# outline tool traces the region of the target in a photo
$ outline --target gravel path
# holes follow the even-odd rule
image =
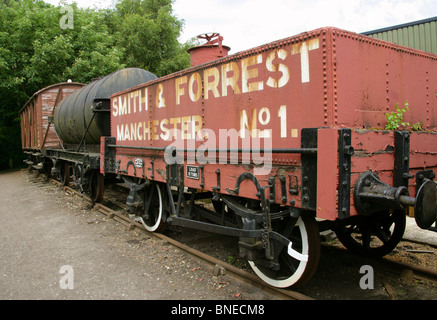
[[[180,300],[193,299],[212,300],[270,299],[272,298],[226,275],[214,277],[210,267],[167,244],[136,232],[129,231],[122,225],[89,208],[87,204],[79,199],[65,196],[60,188],[44,183],[23,171],[0,173],[0,290],[0,299],[157,299]]]

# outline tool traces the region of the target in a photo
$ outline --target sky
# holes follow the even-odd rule
[[[184,20],[184,29],[179,41],[184,42],[198,35],[213,32],[220,33],[224,38],[223,44],[231,47],[230,53],[234,53],[268,43],[277,40],[322,27],[331,26],[359,33],[437,16],[437,0],[431,0],[175,0],[173,7],[174,13],[178,18]],[[75,0],[79,7],[104,8],[113,7],[117,0]],[[60,0],[43,0],[54,5],[59,5]],[[67,4],[74,1],[65,0]]]

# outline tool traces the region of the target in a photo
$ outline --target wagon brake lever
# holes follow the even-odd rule
[[[270,231],[269,234],[270,238],[274,240],[279,242],[285,246],[287,246],[287,253],[292,257],[300,261],[308,261],[309,257],[308,255],[302,254],[292,248],[292,241],[280,234],[274,231]]]
[[[290,241],[288,246],[288,250],[287,253],[292,257],[300,261],[308,261],[308,255],[304,255],[298,252],[292,248],[292,242]]]

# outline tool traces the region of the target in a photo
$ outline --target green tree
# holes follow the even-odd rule
[[[33,93],[49,85],[71,79],[78,82],[88,83],[94,78],[108,74],[124,67],[139,67],[161,76],[189,67],[190,59],[187,50],[193,43],[180,44],[178,40],[183,26],[183,21],[174,16],[172,8],[173,0],[120,0],[114,9],[103,10],[78,8],[75,3],[69,7],[73,12],[71,28],[64,28],[60,25],[65,18],[65,7],[53,6],[41,0],[0,0],[0,102],[0,170],[9,167],[9,159],[13,159],[15,165],[20,165],[23,158],[21,148],[19,111]]]
[[[172,6],[174,0],[122,0],[116,5],[116,9],[110,13],[111,17],[109,23],[116,37],[117,45],[124,50],[123,61],[127,66],[143,68],[159,76],[161,76],[189,67],[190,63],[190,59],[187,49],[188,44],[179,44],[178,39],[183,27],[183,21],[174,16]]]
[[[99,11],[79,9],[73,4],[74,22],[72,29],[61,29],[60,22],[63,16],[60,7],[56,7],[39,0],[0,0],[0,102],[0,151],[0,169],[8,168],[10,159],[19,166],[23,157],[21,149],[19,111],[32,94],[40,89],[52,84],[65,81],[70,78],[76,81],[85,83],[96,77],[110,73],[124,67],[121,61],[122,53],[115,45],[115,40],[105,22],[103,13]]]

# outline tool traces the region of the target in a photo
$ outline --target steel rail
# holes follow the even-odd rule
[[[431,281],[437,284],[437,270],[435,270],[428,268],[416,265],[414,265],[398,261],[391,260],[387,258],[380,259],[391,268],[396,271],[400,274],[406,270],[411,270],[413,273],[413,277],[417,280],[424,280]]]
[[[437,270],[421,266],[398,261],[392,260],[386,257],[378,258],[368,258],[376,263],[381,263],[384,270],[387,272],[395,273],[400,275],[403,271],[408,270],[412,271],[412,277],[417,280],[424,280],[431,281],[437,284]],[[341,252],[345,254],[352,254],[347,249],[334,246],[327,245],[330,249],[335,250]]]

